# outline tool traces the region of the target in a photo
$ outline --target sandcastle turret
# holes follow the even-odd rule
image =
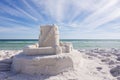
[[[58,26],[54,25],[47,25],[39,27],[41,28],[40,31],[41,32],[39,38],[39,47],[49,47],[49,46],[53,47],[57,45],[58,47],[59,45],[59,35]]]
[[[29,45],[23,49],[23,52],[18,55],[16,55],[13,59],[12,67],[12,71],[17,72],[25,73],[30,74],[45,74],[54,75],[59,73],[70,69],[74,69],[76,64],[79,65],[81,60],[79,52],[73,49],[72,44],[67,42],[65,43],[59,41],[59,31],[57,26],[55,25],[43,25],[45,26],[41,26],[39,38],[39,42],[38,43],[33,45]]]

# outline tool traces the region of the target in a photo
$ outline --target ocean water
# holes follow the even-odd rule
[[[67,42],[72,42],[74,48],[77,49],[85,49],[100,48],[120,48],[120,40],[115,39],[117,40],[103,39],[63,39],[60,41]],[[37,41],[39,40],[31,39],[5,39],[3,40],[4,39],[0,40],[0,50],[19,50],[24,48],[25,46],[39,42]]]

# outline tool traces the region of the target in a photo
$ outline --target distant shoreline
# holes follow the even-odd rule
[[[79,41],[83,40],[81,41],[86,40],[98,40],[96,41],[102,40],[107,41],[107,40],[111,41],[116,40],[120,40],[120,39],[59,39],[62,40],[70,40],[68,41],[73,40],[81,40]],[[9,41],[7,40],[12,41],[24,41],[22,40],[27,41],[32,41],[30,40],[34,41],[38,41],[38,39],[0,39],[0,41]]]
[[[77,49],[87,49],[102,48],[120,48],[120,39],[60,39],[60,41],[65,42],[71,42],[72,43],[74,48]],[[24,48],[25,46],[33,44],[38,43],[38,39],[0,39],[0,50],[10,50],[8,49],[13,50],[17,50],[15,49],[19,50]]]

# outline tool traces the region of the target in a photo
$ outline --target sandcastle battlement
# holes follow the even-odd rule
[[[43,25],[45,26],[41,26],[40,28],[39,43],[36,44],[31,46],[26,46],[28,47],[24,48],[23,52],[27,55],[42,55],[46,54],[50,55],[51,53],[51,55],[56,54],[66,53],[70,53],[73,49],[72,45],[69,41],[69,44],[68,42],[64,43],[59,41],[59,33],[58,26],[54,25]]]

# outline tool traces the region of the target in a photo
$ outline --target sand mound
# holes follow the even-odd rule
[[[76,65],[76,67],[73,71],[72,69],[68,71],[64,72],[58,74],[53,76],[47,75],[35,75],[37,74],[33,75],[21,74],[17,74],[10,72],[0,72],[0,80],[119,80],[120,75],[117,75],[115,78],[110,72],[110,70],[114,68],[118,65],[120,64],[120,63],[117,59],[117,58],[120,53],[120,49],[113,49],[115,50],[111,49],[92,49],[88,50],[78,50],[81,52],[82,62],[84,63],[80,63],[81,65],[82,66]],[[114,63],[110,64],[113,60]],[[11,52],[13,52],[12,50]]]

